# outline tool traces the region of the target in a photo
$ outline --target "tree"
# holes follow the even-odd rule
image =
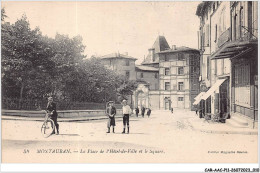
[[[1,21],[5,21],[4,20],[7,16],[6,15],[5,8],[1,8]]]

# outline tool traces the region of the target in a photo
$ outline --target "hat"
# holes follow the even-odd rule
[[[115,103],[113,101],[109,101],[108,103]]]
[[[123,100],[122,103],[127,102],[127,100]]]

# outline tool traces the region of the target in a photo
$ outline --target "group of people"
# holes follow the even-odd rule
[[[116,125],[115,121],[116,109],[114,106],[114,102],[113,101],[109,101],[108,104],[106,111],[106,113],[108,117],[107,127],[108,129],[107,133],[110,133],[110,129],[112,126],[112,130],[113,134],[115,132],[114,130]],[[122,106],[123,122],[123,129],[122,133],[126,133],[126,126],[127,128],[127,132],[128,134],[130,129],[129,124],[129,116],[133,113],[132,110],[128,104],[127,106],[127,102],[128,101],[124,100],[122,102],[123,108]],[[145,109],[143,106],[141,109],[141,114],[143,118],[146,110],[148,118],[151,114],[151,109],[149,108]],[[139,108],[137,107],[135,110],[136,116],[138,117],[139,112]]]
[[[48,118],[52,119],[55,125],[55,127],[53,131],[53,134],[59,134],[59,124],[57,123],[57,119],[58,115],[56,109],[56,105],[53,101],[53,98],[49,96],[46,111],[46,115],[45,117],[44,124],[46,123]],[[116,122],[115,121],[115,116],[117,113],[115,106],[113,101],[109,101],[106,110],[106,114],[108,118],[107,126],[108,130],[107,133],[110,133],[111,126],[113,134],[115,131]],[[122,133],[129,133],[130,129],[129,124],[129,116],[134,113],[132,111],[132,110],[128,104],[127,106],[127,101],[123,99],[122,104],[123,129]],[[148,117],[150,117],[151,113],[151,109],[149,108],[141,107],[141,114],[143,118],[145,114],[145,110]],[[137,117],[138,117],[139,112],[139,108],[138,107],[134,109]],[[126,128],[127,126],[127,130],[126,132]],[[56,132],[55,130],[56,128]]]
[[[149,118],[151,114],[151,109],[150,108],[146,108],[142,106],[141,109],[141,114],[144,119],[145,112],[145,110],[148,117]],[[136,117],[138,117],[139,113],[140,112],[138,107],[135,108]]]
[[[109,101],[108,104],[106,111],[106,113],[108,117],[107,127],[108,129],[107,133],[110,133],[110,129],[112,126],[113,133],[115,132],[114,130],[116,125],[115,121],[116,109],[114,106],[114,102],[113,101]],[[132,110],[128,104],[127,106],[127,102],[128,101],[124,100],[122,102],[123,108],[122,106],[123,120],[123,129],[122,133],[126,133],[126,125],[127,127],[127,133],[129,133],[129,117],[132,113]]]

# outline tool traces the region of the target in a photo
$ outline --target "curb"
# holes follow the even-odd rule
[[[62,118],[58,119],[58,122],[75,122],[86,121],[99,120],[108,119],[106,118],[100,117],[102,118],[96,118],[80,119],[74,119],[62,120]],[[8,120],[21,121],[34,121],[43,122],[44,119],[33,119],[27,118],[29,119],[23,118],[22,119],[16,118],[4,118],[6,117],[0,119],[4,120]]]
[[[207,130],[196,128],[193,126],[191,122],[187,119],[187,120],[189,124],[192,129],[192,130],[197,131],[199,131],[205,133],[220,134],[235,134],[250,135],[258,135],[258,130],[257,132],[251,131],[223,131],[211,130]]]

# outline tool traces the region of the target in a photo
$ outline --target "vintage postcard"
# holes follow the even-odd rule
[[[258,1],[204,1],[134,2],[47,1],[1,1],[1,93],[2,163],[258,163]]]

